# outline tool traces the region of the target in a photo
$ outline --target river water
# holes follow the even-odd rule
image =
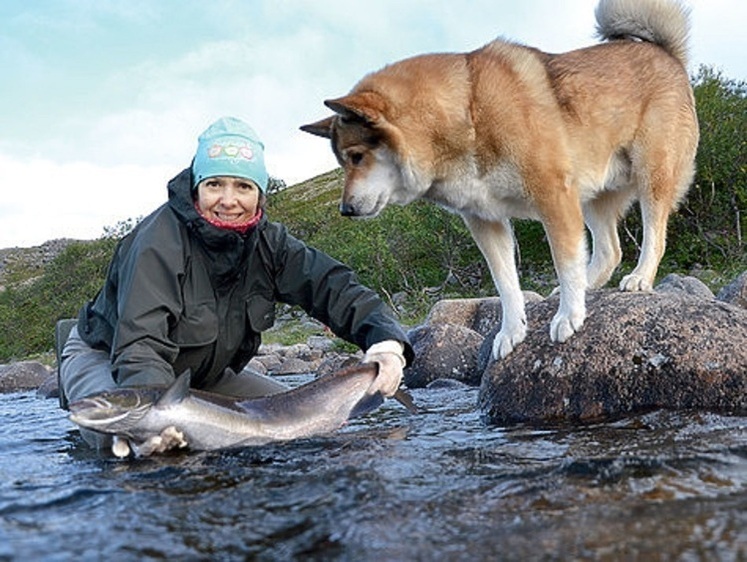
[[[476,388],[451,388],[413,390],[413,398],[427,411],[413,415],[393,401],[333,435],[258,447],[203,453],[181,452],[155,458],[123,461],[102,456],[86,448],[54,400],[43,400],[32,393],[0,394],[0,560],[79,560],[318,560],[323,561],[558,560],[747,560],[747,418],[700,413],[653,412],[605,424],[550,429],[486,427],[475,410]],[[294,385],[308,379],[285,378]]]

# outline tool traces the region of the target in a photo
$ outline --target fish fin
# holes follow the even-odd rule
[[[376,409],[384,403],[384,396],[378,391],[372,394],[366,394],[360,399],[352,409],[348,417],[352,418],[364,415]]]
[[[188,446],[188,442],[183,432],[179,431],[175,426],[168,426],[163,429],[159,435],[155,435],[150,437],[140,444],[130,443],[134,452],[136,457],[145,457],[166,452],[171,450],[184,448]]]
[[[419,407],[415,404],[413,398],[405,389],[399,388],[392,397],[399,402],[411,413],[416,414],[420,412]]]
[[[188,369],[183,372],[158,400],[156,406],[164,406],[170,404],[175,404],[180,402],[190,394],[191,375],[191,371]]]

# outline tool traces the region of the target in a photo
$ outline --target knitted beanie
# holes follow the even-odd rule
[[[201,181],[207,178],[219,176],[227,176],[243,178],[254,181],[263,193],[267,190],[268,176],[264,162],[264,146],[253,129],[241,120],[231,117],[223,117],[208,127],[198,138],[198,145],[192,166],[194,181],[194,187]]]

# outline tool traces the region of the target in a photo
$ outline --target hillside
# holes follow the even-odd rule
[[[20,282],[26,282],[43,274],[44,267],[49,264],[72,243],[77,241],[70,239],[59,239],[46,242],[42,245],[28,248],[21,248],[17,247],[0,249],[0,291],[4,290],[7,284],[14,284]]]

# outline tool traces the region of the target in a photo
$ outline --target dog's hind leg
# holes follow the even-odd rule
[[[665,250],[668,218],[689,187],[694,172],[693,161],[697,138],[697,132],[692,135],[694,140],[678,153],[655,152],[651,151],[645,155],[651,160],[639,167],[636,175],[639,186],[641,215],[643,228],[641,251],[637,265],[631,273],[623,278],[619,288],[624,291],[647,291],[652,289],[656,274]]]
[[[643,229],[641,252],[637,265],[631,273],[621,280],[620,289],[626,291],[646,291],[651,289],[666,246],[667,223],[670,215],[689,188],[694,176],[694,161],[697,149],[699,133],[693,98],[689,86],[683,82],[683,87],[680,91],[680,97],[673,96],[674,90],[665,97],[650,103],[650,110],[635,147],[631,150],[632,158],[632,179],[637,186]]]
[[[523,296],[519,282],[514,253],[514,240],[513,231],[509,221],[489,222],[474,216],[462,216],[478,247],[486,260],[501,300],[502,312],[502,321],[501,328],[493,342],[493,359],[504,358],[520,343],[525,339],[527,328]]]
[[[656,199],[650,195],[640,200],[641,213],[643,226],[643,234],[641,252],[637,265],[632,272],[624,277],[619,286],[621,291],[648,291],[652,289],[655,277],[666,246],[666,235],[668,219],[672,204],[671,199]]]
[[[608,282],[614,271],[620,263],[622,256],[618,230],[618,221],[630,203],[632,196],[629,191],[624,191],[619,190],[604,191],[595,199],[587,203],[584,207],[584,217],[592,239],[592,252],[591,259],[587,267],[587,283],[589,288],[601,288]]]

